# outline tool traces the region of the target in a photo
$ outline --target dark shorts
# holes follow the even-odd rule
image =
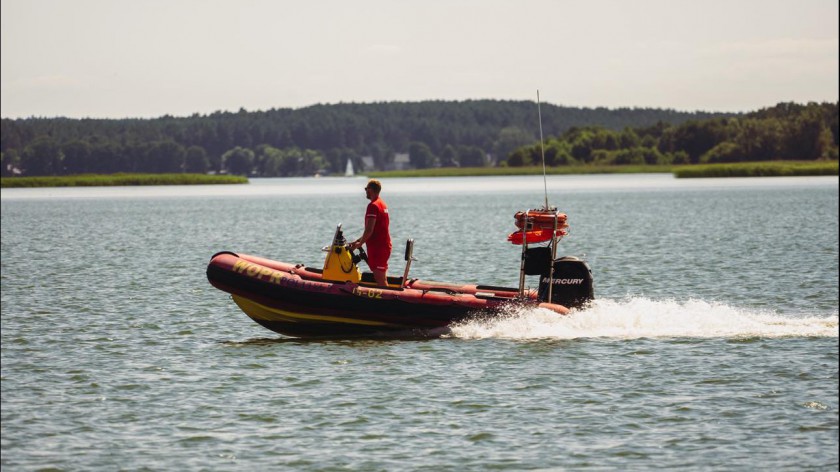
[[[368,266],[372,269],[387,271],[388,267],[388,260],[392,251],[386,247],[384,248],[372,246],[368,246],[367,249]]]

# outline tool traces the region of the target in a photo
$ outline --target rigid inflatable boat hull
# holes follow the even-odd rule
[[[497,314],[506,306],[515,304],[546,308],[565,315],[569,310],[561,305],[540,303],[535,292],[529,291],[525,300],[519,298],[515,289],[438,283],[410,280],[405,287],[382,288],[349,282],[335,282],[323,280],[319,271],[257,257],[225,252],[214,255],[207,267],[207,278],[213,286],[232,295],[234,302],[254,321],[272,331],[293,337],[336,336],[354,336],[414,332],[439,332],[454,323],[479,314]]]

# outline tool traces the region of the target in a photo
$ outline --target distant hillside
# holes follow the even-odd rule
[[[92,172],[195,172],[218,171],[262,175],[306,175],[343,171],[347,159],[352,159],[357,170],[370,170],[394,167],[394,155],[411,153],[413,167],[422,167],[434,164],[490,164],[505,160],[511,151],[538,140],[539,127],[536,103],[528,101],[471,100],[409,102],[349,103],[249,112],[245,110],[181,117],[166,116],[154,119],[84,119],[50,118],[4,119],[0,123],[0,149],[3,153],[3,170],[20,169],[25,175],[56,175]],[[664,124],[676,125],[689,121],[738,115],[729,113],[693,112],[646,108],[576,108],[542,104],[542,121],[545,137],[559,136],[572,128],[597,126],[616,131]]]

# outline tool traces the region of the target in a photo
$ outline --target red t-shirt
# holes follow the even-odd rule
[[[380,198],[377,198],[369,204],[366,211],[365,219],[371,217],[375,218],[374,230],[372,234],[366,242],[368,247],[373,246],[384,249],[386,246],[389,252],[392,246],[389,231],[389,218],[388,209],[384,201]]]

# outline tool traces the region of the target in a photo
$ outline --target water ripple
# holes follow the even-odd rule
[[[62,199],[12,198],[2,191],[2,352],[2,468],[10,470],[476,470],[678,469],[683,470],[836,470],[838,459],[838,331],[837,182],[810,185],[801,180],[685,183],[648,176],[640,178],[582,178],[549,180],[574,228],[561,247],[568,254],[586,253],[595,273],[597,301],[565,318],[542,310],[511,311],[502,320],[469,320],[442,337],[305,340],[282,338],[251,322],[226,296],[208,285],[203,269],[213,251],[231,249],[317,266],[321,260],[319,233],[328,240],[339,220],[360,233],[359,203],[323,189],[300,196],[285,188],[236,197],[132,195]],[[513,210],[533,206],[542,194],[515,187],[525,181],[513,179],[494,189],[487,181],[417,181],[424,191],[397,190],[389,199],[395,242],[416,236],[414,277],[515,286],[520,255],[505,242]],[[300,207],[316,214],[301,233]],[[480,193],[447,187],[464,183],[466,189],[484,186]],[[481,231],[463,223],[481,220]]]

